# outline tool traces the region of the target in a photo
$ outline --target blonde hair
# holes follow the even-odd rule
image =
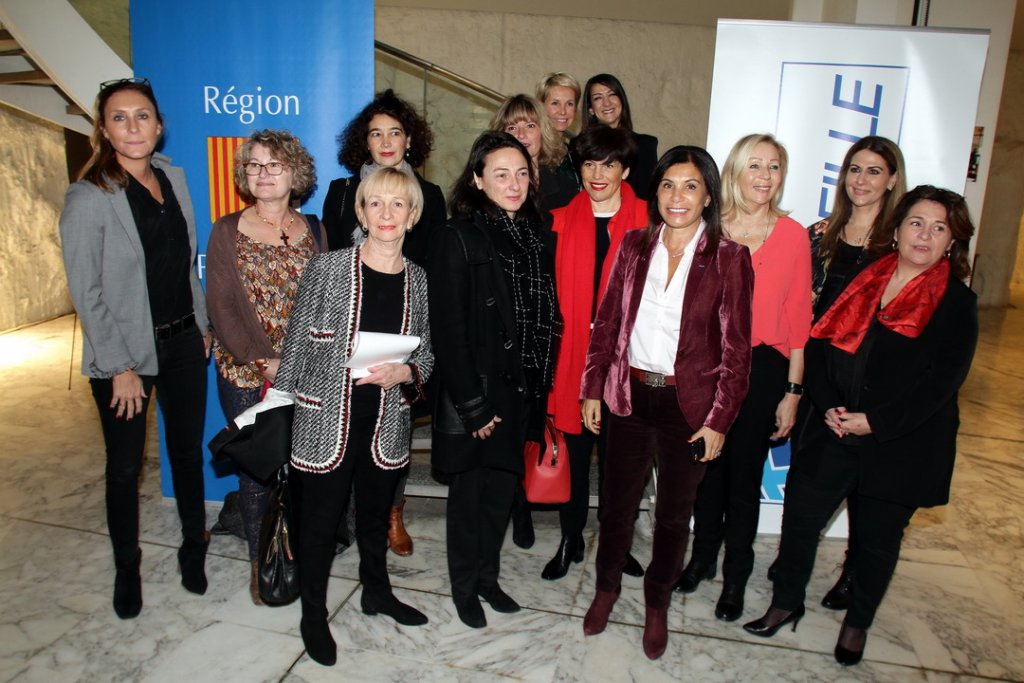
[[[550,118],[538,100],[525,94],[518,94],[507,98],[491,119],[490,130],[497,132],[505,132],[508,126],[523,120],[527,120],[540,126],[541,134],[541,148],[538,158],[538,164],[553,170],[559,166],[567,151],[565,146],[550,120]]]
[[[781,180],[775,193],[769,203],[769,214],[776,217],[788,215],[788,211],[782,210],[779,206],[779,199],[783,193],[788,164],[788,155],[784,146],[772,134],[762,133],[747,135],[735,143],[726,160],[721,172],[722,188],[722,216],[729,219],[734,218],[737,212],[751,213],[752,209],[743,197],[740,188],[741,179],[755,147],[762,143],[769,143],[778,150]]]
[[[411,225],[415,225],[419,220],[424,201],[422,191],[418,181],[412,173],[395,167],[382,167],[372,172],[358,184],[355,197],[355,208],[360,224],[365,225],[364,214],[365,204],[368,196],[375,194],[390,194],[406,198],[410,206],[412,217]]]

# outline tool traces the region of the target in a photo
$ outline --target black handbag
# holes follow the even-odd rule
[[[269,493],[267,510],[262,520],[259,543],[258,572],[259,594],[264,603],[271,606],[281,606],[295,601],[300,596],[299,568],[292,522],[292,503],[288,481],[288,465],[280,468],[276,482]]]
[[[229,459],[255,479],[261,482],[273,481],[274,474],[290,459],[292,426],[294,405],[282,405],[257,414],[254,424],[238,429],[232,421],[207,444],[216,464]]]

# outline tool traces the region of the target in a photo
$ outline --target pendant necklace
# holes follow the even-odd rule
[[[294,215],[289,208],[290,221],[285,225],[283,219],[279,228],[280,232],[280,238],[283,242],[285,246],[289,246],[289,238],[288,231],[295,220]],[[274,224],[266,218],[261,215],[258,206],[254,206],[256,214],[263,222],[273,228],[275,228]]]

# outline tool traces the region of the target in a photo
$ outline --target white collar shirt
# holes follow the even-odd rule
[[[705,229],[705,224],[702,220],[695,234],[683,251],[682,259],[669,281],[669,251],[663,240],[667,228],[663,227],[653,254],[628,348],[630,366],[643,370],[671,376],[675,374],[674,365],[677,354],[686,284],[697,246]]]

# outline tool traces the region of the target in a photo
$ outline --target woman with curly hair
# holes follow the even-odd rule
[[[433,136],[427,123],[410,104],[389,89],[380,93],[357,114],[338,137],[339,149],[338,160],[353,176],[331,181],[323,207],[322,219],[327,232],[330,250],[350,247],[365,240],[365,226],[360,225],[356,217],[354,197],[359,183],[377,168],[392,167],[412,173],[418,182],[424,197],[424,205],[420,218],[406,237],[402,254],[419,265],[425,266],[433,232],[446,222],[445,199],[440,187],[427,181],[415,170],[426,162],[433,148]]]
[[[264,385],[275,382],[294,298],[304,269],[312,256],[325,250],[327,238],[316,216],[299,214],[291,205],[308,194],[316,180],[313,158],[297,138],[288,131],[263,130],[252,133],[235,154],[235,183],[241,197],[251,206],[220,218],[213,226],[207,250],[207,301],[214,332],[213,354],[218,371],[217,380],[218,397],[226,418],[232,420],[260,400]],[[253,604],[262,604],[258,589],[257,564],[260,524],[266,508],[269,486],[239,471],[239,502],[251,563],[249,590]]]
[[[579,185],[574,179],[560,175],[556,172],[568,152],[544,108],[536,99],[524,94],[518,94],[508,98],[501,106],[491,120],[490,131],[505,132],[513,136],[527,149],[534,166],[534,182],[539,184],[539,197],[543,209],[549,210],[565,206],[578,193]]]

